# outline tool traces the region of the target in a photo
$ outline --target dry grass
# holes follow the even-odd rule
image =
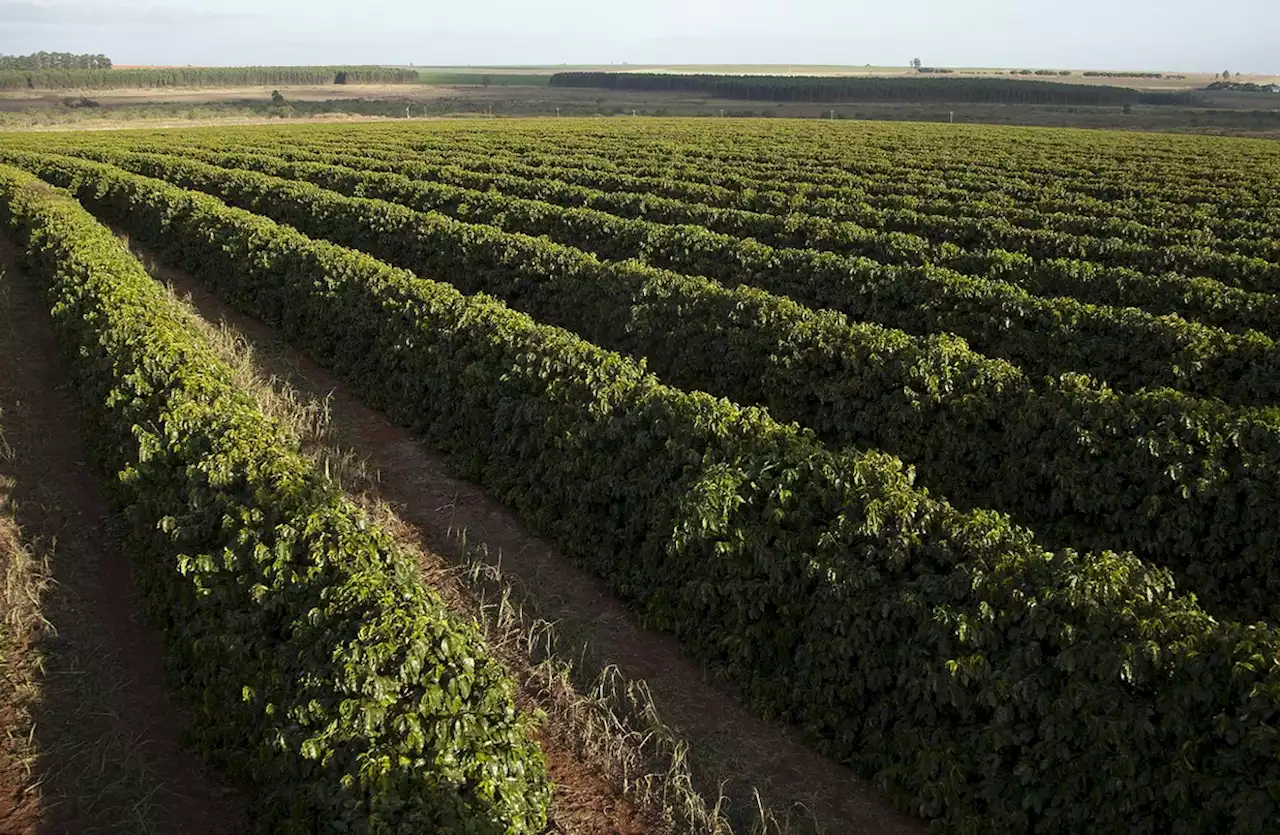
[[[20,791],[25,796],[39,797],[41,782],[34,769],[40,752],[36,741],[33,707],[39,697],[39,681],[45,673],[45,663],[40,647],[41,639],[54,634],[53,626],[45,616],[44,602],[53,584],[49,552],[23,542],[12,498],[14,481],[0,472],[0,631],[0,714],[5,717],[4,737],[0,742],[5,758],[20,771],[20,775],[6,775],[21,781]],[[4,413],[0,409],[0,464],[11,463],[14,453],[4,434]],[[0,310],[9,310],[7,276],[0,269]]]
[[[481,622],[491,642],[519,658],[526,685],[535,689],[538,702],[558,726],[568,730],[579,755],[599,764],[625,796],[630,797],[670,831],[730,835],[735,831],[726,810],[728,799],[722,788],[711,802],[695,785],[690,744],[663,720],[644,681],[625,677],[616,666],[592,663],[590,646],[568,635],[563,627],[536,615],[537,594],[502,571],[501,556],[467,547],[467,532],[454,530],[464,562],[464,584],[479,607]],[[822,832],[820,825],[798,808],[779,814],[755,790],[753,816],[743,831],[756,835],[786,835],[793,832]],[[600,669],[593,678],[588,671]]]
[[[45,673],[44,658],[39,647],[42,637],[53,634],[53,628],[44,615],[42,605],[45,597],[53,583],[47,554],[39,555],[23,542],[8,499],[13,484],[0,476],[0,605],[4,608],[0,622],[0,714],[6,717],[2,746],[6,757],[21,769],[21,793],[39,798],[41,780],[36,774],[35,766],[40,754],[35,735],[36,725],[32,709],[39,698],[41,680]],[[5,450],[0,437],[0,453]]]

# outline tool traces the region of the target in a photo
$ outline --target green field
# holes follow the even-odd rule
[[[418,79],[425,84],[445,85],[494,86],[547,86],[550,78],[549,74],[501,72],[496,71],[460,72],[421,70]]]
[[[576,563],[589,569],[645,624],[667,633],[756,713],[794,725],[815,750],[876,783],[895,805],[949,833],[1272,833],[1280,804],[1280,145],[1262,140],[957,125],[796,120],[567,118],[0,135],[0,224],[49,287],[55,322],[111,473],[148,565],[148,591],[166,615],[184,689],[203,708],[195,732],[259,794],[258,815],[276,825],[282,796],[294,815],[358,826],[352,791],[387,815],[388,831],[449,821],[472,833],[542,832],[549,794],[542,757],[511,703],[512,683],[485,643],[404,568],[390,539],[340,500],[220,370],[106,224],[275,331],[432,449]],[[360,764],[366,744],[394,753],[372,772]]]

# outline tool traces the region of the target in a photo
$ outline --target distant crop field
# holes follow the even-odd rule
[[[341,500],[272,420],[261,419],[109,230],[118,231],[303,353],[362,404],[446,458],[455,476],[507,510],[490,518],[594,575],[592,590],[730,685],[723,702],[790,725],[827,764],[850,767],[915,819],[875,808],[884,832],[1024,832],[1271,833],[1280,807],[1280,145],[1260,140],[964,125],[746,119],[542,119],[215,128],[102,134],[0,134],[0,225],[53,287],[53,314],[104,452],[145,552],[154,603],[173,619],[174,662],[204,703],[200,729],[269,794],[357,829],[369,805],[396,831],[453,815],[481,832],[542,833],[558,790],[498,654],[401,564],[390,539]],[[393,753],[376,776],[362,753],[376,745]],[[827,832],[868,829],[834,813]],[[351,784],[368,802],[345,802]]]
[[[1052,80],[1042,77],[962,77],[942,73],[889,77],[693,74],[662,72],[573,72],[554,73],[548,81],[551,87],[679,93],[751,101],[870,102],[991,103],[1092,106],[1145,104],[1190,106],[1198,103],[1191,93],[1145,91],[1130,87],[1072,84],[1054,75]]]
[[[844,77],[921,77],[921,72],[906,66],[767,64],[699,64],[677,65],[614,64],[610,65],[565,65],[449,68],[419,68],[424,75],[457,73],[464,75],[475,74],[510,75],[531,79],[563,72],[607,72]],[[1000,68],[990,67],[945,67],[948,76],[962,78],[987,78],[998,77],[1034,79],[1048,77],[1052,80],[1076,84],[1131,87],[1144,90],[1173,92],[1200,89],[1220,78],[1220,74],[1177,70],[1115,71],[1100,69],[1025,67]],[[1280,82],[1280,74],[1233,73],[1233,78],[1243,83],[1271,84]],[[1036,75],[1036,71],[1045,72],[1045,76]]]
[[[547,86],[550,78],[550,74],[502,72],[451,72],[424,70],[419,73],[420,82],[426,84],[453,85],[503,86]]]

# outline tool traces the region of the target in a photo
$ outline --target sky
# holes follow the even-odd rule
[[[1280,74],[1280,0],[1235,0],[1216,14],[1207,3],[1185,0],[1076,0],[1054,3],[1008,0],[912,0],[866,3],[849,0],[485,0],[437,3],[413,0],[0,0],[0,54],[22,54],[41,50],[106,54],[119,64],[223,65],[360,63],[438,65],[733,63],[904,65],[918,56],[926,65],[1232,72]]]

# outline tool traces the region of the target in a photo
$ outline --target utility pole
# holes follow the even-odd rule
[[[949,112],[949,124],[955,123],[954,122],[954,111],[950,111],[952,112]]]

